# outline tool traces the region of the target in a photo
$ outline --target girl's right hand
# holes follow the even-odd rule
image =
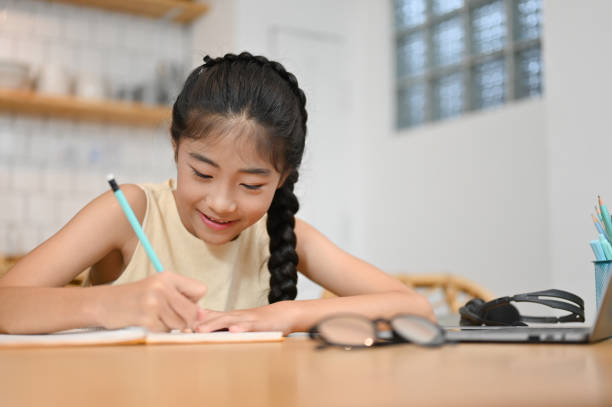
[[[175,329],[183,330],[196,328],[198,319],[202,314],[202,309],[197,305],[198,300],[206,294],[207,288],[202,282],[188,277],[179,275],[166,270],[134,283],[108,287],[113,294],[106,297],[109,301],[104,301],[104,308],[100,310],[102,319],[101,324],[106,328],[111,329],[129,326],[141,326],[156,332],[169,331]]]

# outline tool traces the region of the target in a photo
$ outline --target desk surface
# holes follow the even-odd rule
[[[316,350],[313,342],[303,338],[290,338],[280,343],[83,347],[59,348],[0,349],[0,404],[7,406],[35,405],[86,406],[146,405],[151,406],[223,405],[228,406],[341,406],[474,405],[523,405],[594,406],[612,405],[612,340],[594,345],[494,344],[460,344],[431,349],[408,345],[349,351],[334,349]]]

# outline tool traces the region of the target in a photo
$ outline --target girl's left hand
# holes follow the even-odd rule
[[[229,311],[222,311],[204,310],[200,312],[196,328],[196,332],[212,332],[217,330],[226,329],[232,332],[263,331],[282,331],[284,336],[292,332],[292,324],[294,316],[294,309],[293,305],[294,301],[281,301],[268,305],[249,309]]]

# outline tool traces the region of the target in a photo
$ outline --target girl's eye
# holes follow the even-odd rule
[[[241,184],[243,186],[247,189],[250,190],[256,190],[260,189],[263,185],[257,185]]]
[[[204,174],[203,174],[199,172],[193,168],[192,169],[195,175],[201,178],[208,179],[212,178],[212,176]]]

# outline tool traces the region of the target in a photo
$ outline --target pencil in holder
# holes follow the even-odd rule
[[[612,268],[612,260],[601,260],[593,262],[595,266],[595,282],[596,304],[596,309],[599,309],[600,303],[603,296],[606,288],[607,283],[610,277],[610,273]]]

